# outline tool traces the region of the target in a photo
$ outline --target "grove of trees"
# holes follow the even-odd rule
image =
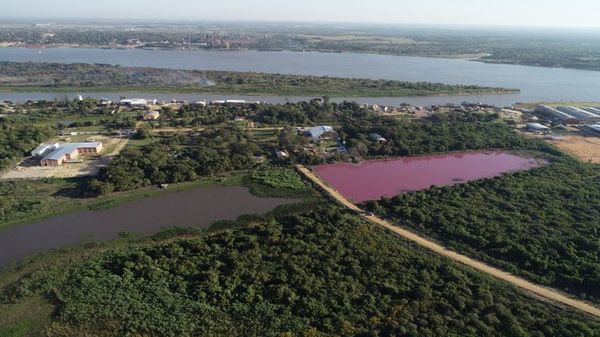
[[[158,184],[192,181],[200,177],[206,177],[213,176],[236,170],[250,169],[256,165],[254,156],[266,153],[258,144],[247,140],[244,132],[234,128],[206,129],[194,135],[178,135],[167,139],[161,142],[153,143],[140,149],[128,149],[105,167],[101,169],[96,179],[92,179],[88,186],[88,192],[93,195],[106,194],[115,191],[125,191]]]
[[[4,170],[22,158],[37,147],[42,142],[54,135],[54,130],[50,128],[37,127],[33,127],[29,125],[23,125],[5,124],[0,118],[0,171]]]

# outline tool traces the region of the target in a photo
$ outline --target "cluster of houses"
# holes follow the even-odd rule
[[[321,126],[309,127],[301,127],[297,129],[298,135],[305,137],[310,140],[310,144],[305,145],[303,149],[304,152],[316,154],[332,153],[336,153],[340,154],[347,153],[347,149],[344,143],[340,141],[339,136],[332,126],[326,125],[319,125]],[[387,143],[387,139],[377,133],[370,133],[368,136],[371,141],[381,144]],[[285,151],[279,150],[275,152],[275,154],[278,160],[288,160],[289,154]],[[316,145],[322,140],[330,140],[335,142],[327,143],[325,148]]]
[[[174,104],[190,104],[196,106],[248,106],[261,104],[261,101],[231,100],[233,99],[223,100],[213,100],[209,102],[205,100],[198,100],[191,103],[185,100],[181,101],[177,100],[172,100],[168,103],[166,102],[158,102],[156,99],[150,100],[139,98],[133,98],[131,99],[122,99],[119,103],[120,106],[136,110],[146,110],[152,106]],[[160,118],[160,112],[156,110],[150,110],[145,112],[141,115],[141,119],[145,121],[152,121]],[[113,104],[111,101],[103,99],[100,103],[101,106],[107,106]]]
[[[412,115],[419,114],[426,114],[431,112],[424,107],[418,106],[414,106],[407,104],[403,104],[397,107],[393,107],[389,106],[375,104],[371,105],[370,104],[366,104],[361,107],[379,114],[408,114]]]
[[[181,101],[172,99],[170,103],[187,104],[202,106],[212,105],[213,106],[221,106],[228,105],[232,106],[249,105],[257,105],[262,103],[259,101],[251,101],[232,99],[225,100],[213,100],[209,102],[205,100],[198,100],[191,103],[185,100]],[[133,98],[129,99],[124,99],[120,100],[119,105],[135,109],[145,109],[152,105],[162,104],[166,104],[167,102],[159,102],[155,99],[149,100],[141,98]],[[110,101],[105,99],[101,99],[100,105],[110,105],[113,103]]]
[[[536,106],[534,112],[545,117],[549,120],[555,122],[565,125],[575,125],[582,131],[591,135],[600,136],[600,107],[586,107],[580,108],[572,106],[564,106],[552,107],[541,104]],[[544,134],[550,133],[550,129],[538,123],[529,123],[533,125],[527,125],[528,130]]]
[[[564,124],[574,124],[595,123],[600,122],[600,107],[589,107],[581,108],[570,106],[559,106],[555,108],[545,105],[537,105],[534,111],[545,115]]]

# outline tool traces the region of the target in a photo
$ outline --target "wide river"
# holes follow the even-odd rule
[[[471,84],[522,89],[518,95],[496,95],[456,97],[398,98],[352,98],[361,103],[397,104],[404,102],[419,105],[454,103],[464,100],[501,105],[508,105],[518,102],[561,101],[600,101],[600,72],[568,69],[491,64],[463,60],[348,53],[238,51],[169,51],[135,50],[85,49],[62,48],[37,50],[21,48],[0,48],[0,60],[21,62],[100,63],[127,66],[143,66],[165,68],[265,72],[273,73],[345,77],[438,82],[453,84]],[[0,100],[38,99],[56,97],[56,94],[40,93],[17,94],[0,92]],[[268,102],[284,102],[286,98],[265,96],[258,99]],[[189,100],[203,98],[203,95],[178,95]],[[109,97],[118,97],[120,93],[100,93]],[[292,101],[305,98],[296,96]],[[167,95],[163,97],[176,97]]]
[[[268,212],[280,205],[288,204],[296,201],[291,199],[259,198],[251,195],[247,189],[242,187],[210,187],[181,192],[166,193],[157,197],[142,199],[109,209],[93,211],[82,211],[52,218],[32,224],[19,226],[0,231],[0,268],[34,253],[46,250],[92,241],[116,239],[122,232],[146,234],[155,234],[163,228],[172,226],[187,227],[206,227],[218,220],[231,220],[246,214],[260,214]]]

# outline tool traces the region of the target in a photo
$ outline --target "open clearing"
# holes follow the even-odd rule
[[[568,136],[563,139],[555,140],[550,140],[549,142],[561,150],[584,162],[590,162],[600,164],[600,137],[578,135],[576,136]]]
[[[343,196],[337,191],[328,185],[309,169],[301,165],[295,166],[299,172],[315,184],[323,191],[329,195],[342,205],[356,212],[361,213],[363,218],[384,228],[418,245],[461,264],[468,266],[525,290],[540,297],[584,312],[600,318],[600,309],[585,302],[568,297],[557,290],[538,285],[489,265],[477,260],[458,253],[448,249],[441,245],[402,228],[374,215],[363,214],[362,210]]]

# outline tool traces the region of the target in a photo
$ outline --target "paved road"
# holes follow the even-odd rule
[[[531,282],[471,258],[450,250],[436,243],[395,225],[379,217],[362,214],[364,218],[415,243],[436,253],[490,275],[507,282],[541,297],[584,312],[600,318],[600,309],[589,304],[569,297],[556,290],[535,284]],[[361,212],[362,210],[320,179],[319,177],[306,167],[299,165],[295,168],[302,174],[343,205],[352,210]]]

